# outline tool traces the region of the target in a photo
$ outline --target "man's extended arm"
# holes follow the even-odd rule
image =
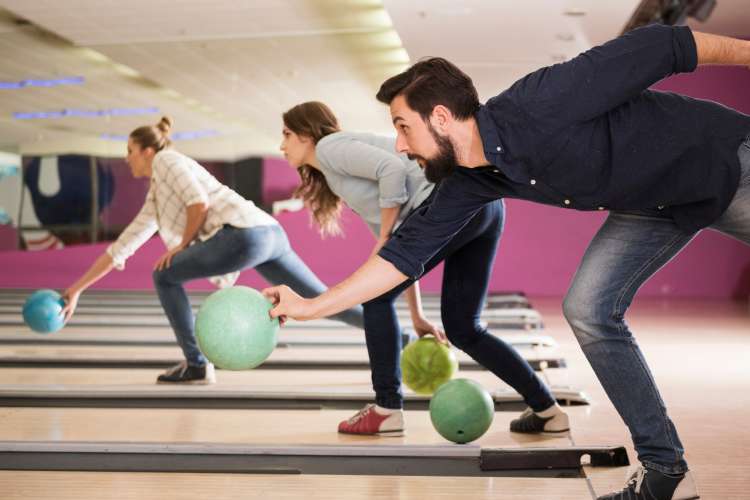
[[[418,279],[424,273],[424,264],[438,252],[473,218],[475,214],[496,197],[493,191],[459,168],[451,177],[442,182],[429,206],[419,208],[408,217],[378,254],[373,256],[350,277],[314,299],[304,299],[285,286],[272,287],[262,291],[276,306],[271,313],[273,317],[286,316],[300,320],[306,320],[328,316],[381,295],[409,278]]]
[[[288,316],[298,320],[310,320],[329,316],[380,295],[393,288],[407,279],[405,275],[398,271],[394,265],[375,254],[361,267],[353,274],[343,281],[317,297],[305,300],[285,285],[268,288],[263,290],[263,294],[270,299],[275,306],[271,311],[271,317],[284,317]]]
[[[698,57],[698,64],[744,65],[750,67],[750,41],[693,31],[693,35],[695,40]]]

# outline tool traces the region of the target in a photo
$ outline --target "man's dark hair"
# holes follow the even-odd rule
[[[449,109],[456,119],[464,120],[473,116],[480,107],[478,94],[470,77],[453,64],[445,59],[437,57],[433,57],[418,62],[405,71],[386,80],[381,86],[376,96],[381,103],[390,104],[398,95],[403,95],[409,107],[419,113],[423,120],[427,121],[436,105],[442,105]]]

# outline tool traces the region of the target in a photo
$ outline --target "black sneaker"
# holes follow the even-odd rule
[[[199,367],[189,365],[184,361],[167,370],[164,374],[159,375],[157,379],[157,384],[163,384],[172,383],[198,385],[208,385],[216,382],[214,366],[210,363]]]
[[[624,489],[618,492],[598,497],[598,500],[694,500],[699,498],[693,479],[689,471],[681,476],[670,476],[657,471],[639,466],[630,477]]]
[[[561,411],[554,415],[546,418],[541,417],[534,412],[531,408],[527,408],[518,419],[511,420],[510,427],[511,432],[530,434],[563,434],[570,431],[568,415]]]

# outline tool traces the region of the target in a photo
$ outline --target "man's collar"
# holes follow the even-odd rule
[[[483,145],[485,156],[489,161],[496,165],[500,164],[499,156],[504,152],[504,147],[501,141],[497,127],[489,112],[488,108],[484,105],[480,105],[479,110],[475,113],[475,117]]]

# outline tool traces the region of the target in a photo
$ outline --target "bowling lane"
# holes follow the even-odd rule
[[[250,444],[259,445],[332,445],[364,444],[373,446],[420,445],[442,445],[449,444],[433,429],[428,412],[415,410],[405,412],[406,436],[385,438],[339,434],[336,430],[339,422],[352,416],[353,412],[346,410],[250,410],[169,409],[93,408],[0,408],[0,441],[93,442],[182,443]],[[496,412],[491,428],[470,446],[519,448],[538,447],[569,447],[571,443],[568,436],[534,436],[513,434],[508,431],[509,422],[518,413]]]
[[[11,337],[31,339],[51,339],[67,337],[79,337],[96,336],[118,338],[135,338],[169,340],[174,341],[174,334],[169,326],[135,327],[109,326],[105,324],[95,327],[68,325],[62,330],[54,334],[46,335],[34,334],[24,326],[0,325],[0,335]],[[313,336],[323,334],[335,337],[347,338],[353,336],[364,338],[363,330],[351,327],[331,329],[313,321],[307,323],[307,327],[301,328],[286,326],[279,330],[279,337],[286,335],[309,335]]]
[[[75,360],[132,360],[176,362],[182,360],[182,353],[176,345],[169,347],[157,346],[139,347],[123,346],[115,347],[54,345],[48,346],[0,345],[0,360],[25,359],[31,360],[46,359]],[[356,362],[369,363],[366,348],[356,346],[332,349],[327,347],[307,347],[303,348],[293,347],[275,349],[266,361],[292,362],[296,361],[345,362]],[[556,356],[553,349],[541,347],[536,348],[518,347],[519,353],[528,360],[541,360]],[[460,363],[477,364],[466,353],[453,349]]]
[[[526,500],[530,498],[565,500],[578,500],[590,498],[585,479],[550,479],[483,477],[436,477],[304,475],[145,473],[128,473],[22,471],[0,471],[0,483],[4,487],[3,500],[79,500],[83,498],[116,498],[122,500],[184,500],[188,498],[219,498],[227,500],[240,500],[257,499],[297,500],[301,498],[333,500],[359,500],[392,499],[408,500],[469,498],[476,500],[504,499],[509,500]]]
[[[111,343],[176,344],[172,330],[167,327],[129,328],[106,326],[94,328],[67,325],[63,331],[53,335],[41,335],[33,334],[23,326],[0,326],[0,344],[8,343],[51,344]],[[280,345],[290,343],[302,345],[317,344],[357,345],[364,346],[364,334],[362,330],[354,328],[330,328],[312,321],[303,328],[287,325],[278,332],[278,341]],[[542,345],[552,347],[558,345],[551,337],[521,329],[516,331],[504,330],[494,334],[513,345]]]
[[[281,370],[217,371],[217,384],[210,386],[195,386],[183,387],[187,390],[202,391],[221,391],[225,388],[273,386],[290,390],[302,391],[306,387],[348,387],[367,391],[371,390],[370,370],[330,370]],[[76,368],[0,368],[0,387],[30,385],[43,385],[132,387],[136,386],[153,387],[153,391],[166,390],[175,387],[168,385],[155,385],[155,378],[162,370],[150,369],[98,369]],[[488,389],[510,389],[507,385],[491,373],[486,371],[459,371],[456,376],[477,381]]]

